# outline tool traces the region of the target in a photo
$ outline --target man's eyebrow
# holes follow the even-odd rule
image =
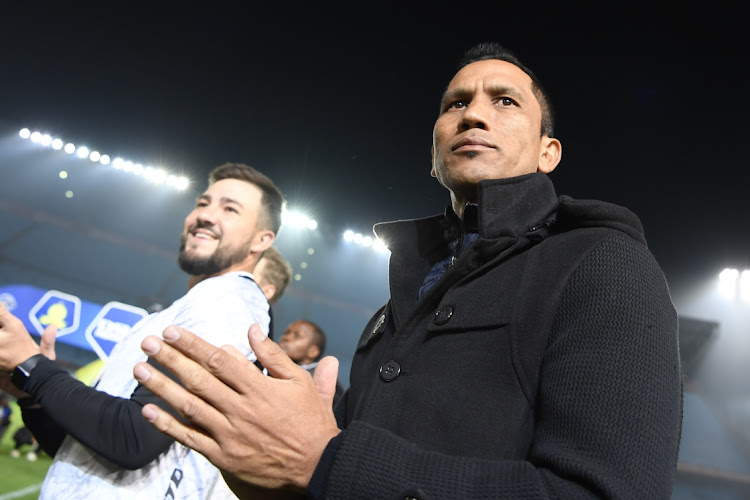
[[[522,92],[520,92],[517,88],[510,86],[500,84],[498,85],[493,85],[489,86],[487,90],[494,95],[502,95],[510,97],[520,102],[525,102],[526,100]]]
[[[235,204],[242,208],[244,208],[244,206],[238,201],[234,199],[227,197],[221,197],[219,201],[223,204]]]
[[[520,102],[525,102],[526,100],[521,92],[514,87],[500,84],[485,87],[485,93],[489,93],[493,95],[504,95],[512,98]],[[457,100],[465,99],[472,96],[474,92],[467,88],[458,87],[445,92],[441,100],[441,107],[444,107],[448,103]]]
[[[242,208],[244,208],[242,203],[234,199],[227,197],[221,197],[218,201],[222,204],[233,204],[237,205]],[[197,202],[204,201],[210,202],[212,199],[209,194],[202,194],[197,198]]]
[[[450,102],[464,98],[465,98],[471,95],[471,91],[465,88],[458,87],[451,90],[446,90],[442,97],[441,102],[441,107]]]

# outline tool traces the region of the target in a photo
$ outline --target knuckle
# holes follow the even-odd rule
[[[180,441],[186,446],[190,448],[195,449],[198,447],[198,443],[195,437],[192,432],[187,431],[187,432],[182,433]]]
[[[230,356],[224,351],[220,349],[216,349],[209,353],[205,361],[208,370],[214,373],[219,372],[226,368]]]
[[[182,404],[180,408],[180,413],[186,418],[192,421],[197,417],[200,412],[200,406],[196,397],[188,397]]]
[[[190,376],[185,378],[183,382],[187,390],[195,394],[205,394],[208,390],[213,377],[207,372],[198,366]]]

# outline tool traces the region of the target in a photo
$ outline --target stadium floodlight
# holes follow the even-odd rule
[[[727,268],[722,271],[719,276],[719,293],[724,297],[728,299],[732,299],[736,296],[737,284],[739,273],[738,269],[733,269]]]
[[[124,160],[118,157],[113,160],[109,155],[103,154],[98,151],[92,151],[84,146],[77,147],[74,143],[66,143],[60,138],[55,138],[48,134],[44,134],[38,131],[32,131],[28,128],[23,128],[18,131],[20,137],[45,146],[50,146],[56,150],[62,150],[71,155],[75,153],[81,159],[87,158],[93,162],[105,165],[111,164],[115,169],[122,170],[138,176],[142,175],[155,184],[166,184],[170,187],[181,191],[187,189],[191,181],[186,177],[173,174],[165,169],[152,167],[146,167],[142,164]],[[304,220],[306,226],[312,229],[317,228],[317,222],[308,218]]]
[[[348,229],[343,234],[343,238],[346,242],[353,243],[359,246],[372,249],[377,252],[388,252],[389,250],[384,241],[379,238],[367,235]]]
[[[384,241],[379,238],[375,238],[372,245],[374,250],[381,252],[387,252],[388,248]]]
[[[168,174],[165,170],[160,168],[152,169],[152,174],[150,180],[157,184],[163,184],[166,179]]]
[[[318,226],[318,223],[305,214],[301,212],[293,210],[288,210],[284,209],[282,212],[282,224],[298,228],[306,228],[314,231]]]
[[[63,170],[59,172],[59,177],[62,179],[66,179],[68,176],[67,172]]]

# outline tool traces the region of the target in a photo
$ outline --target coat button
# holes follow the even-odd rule
[[[437,325],[444,325],[450,320],[454,313],[454,308],[450,305],[443,305],[436,313],[434,319],[434,323]]]
[[[400,366],[397,362],[393,360],[389,360],[381,366],[379,374],[381,379],[386,382],[389,382],[394,380],[399,376],[400,372]]]

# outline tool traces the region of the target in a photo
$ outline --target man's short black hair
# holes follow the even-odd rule
[[[264,174],[250,166],[244,164],[234,163],[226,163],[217,167],[210,173],[208,182],[209,186],[220,180],[227,179],[235,179],[248,182],[258,187],[262,191],[261,205],[263,209],[258,218],[258,228],[271,230],[274,234],[278,234],[281,225],[282,211],[284,207],[285,200],[281,192],[271,179]]]
[[[554,137],[554,114],[548,93],[544,89],[536,75],[526,66],[514,52],[495,42],[482,42],[467,50],[462,58],[459,62],[457,71],[468,65],[479,61],[495,59],[507,62],[516,66],[527,74],[532,80],[532,90],[541,108],[541,135],[546,135],[549,137]]]
[[[318,361],[322,356],[325,350],[326,346],[326,336],[323,330],[318,325],[313,322],[309,320],[299,320],[308,324],[311,328],[313,332],[313,342],[319,349],[319,353],[315,361]]]

